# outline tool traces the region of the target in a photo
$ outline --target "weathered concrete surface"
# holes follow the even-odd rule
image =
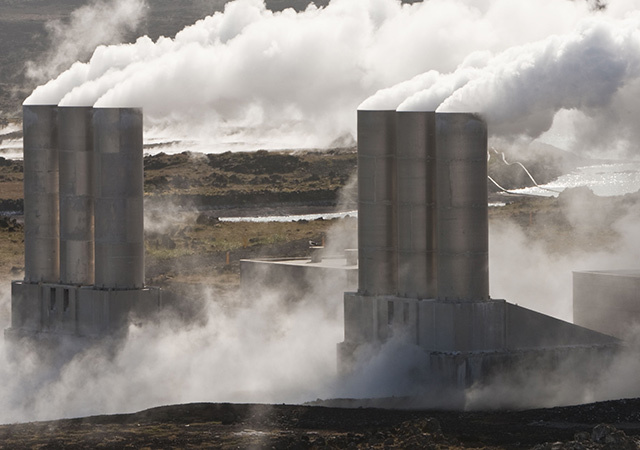
[[[573,310],[575,323],[622,339],[626,338],[635,331],[640,323],[640,270],[612,270],[610,271],[585,271],[573,273]]]

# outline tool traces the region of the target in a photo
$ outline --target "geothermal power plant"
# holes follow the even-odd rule
[[[24,280],[12,282],[11,327],[5,333],[8,338],[27,336],[45,337],[66,335],[89,337],[99,337],[113,334],[125,326],[132,314],[144,315],[160,307],[160,289],[145,287],[143,201],[142,109],[131,108],[58,107],[50,105],[23,105],[24,156],[25,264]]]
[[[358,110],[358,290],[344,294],[345,340],[337,346],[340,370],[348,371],[362,346],[378,347],[392,339],[423,349],[423,357],[414,364],[433,381],[463,388],[518,367],[548,370],[562,360],[577,356],[579,361],[594,363],[616,348],[619,341],[613,337],[490,297],[488,267],[487,140],[486,124],[479,115],[468,113],[402,112]]]
[[[480,115],[469,113],[399,112],[392,110],[359,110],[358,115],[358,220],[357,283],[352,279],[357,267],[348,260],[343,268],[317,259],[310,264],[278,264],[278,277],[303,278],[306,270],[343,271],[346,277],[339,285],[354,290],[344,293],[344,342],[338,344],[338,367],[342,373],[352,370],[361,348],[378,348],[392,340],[423,351],[414,363],[426,381],[463,388],[518,367],[553,368],[558,362],[577,356],[580,363],[600,365],[621,343],[614,337],[490,297],[488,267],[487,127]],[[131,108],[60,107],[47,105],[24,105],[25,280],[12,282],[11,328],[5,331],[8,338],[65,336],[102,337],[122,331],[132,316],[145,317],[161,307],[161,290],[145,286],[144,256],[142,110]],[[277,265],[277,261],[259,261],[261,266]]]

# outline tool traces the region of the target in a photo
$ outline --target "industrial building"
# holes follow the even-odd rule
[[[414,362],[432,380],[463,388],[522,365],[550,369],[558,360],[577,355],[584,364],[599,364],[621,345],[612,329],[602,327],[589,315],[597,303],[582,292],[576,311],[578,326],[489,296],[488,265],[487,126],[479,115],[468,113],[403,112],[359,110],[358,115],[358,233],[357,266],[354,250],[333,258],[317,249],[310,260],[291,259],[242,261],[242,286],[246,293],[270,283],[276,288],[285,283],[297,297],[310,286],[306,280],[330,279],[337,296],[344,292],[344,342],[338,344],[339,370],[349,372],[361,347],[378,348],[393,339],[423,350],[423,356]],[[102,337],[124,329],[133,317],[147,316],[161,307],[161,291],[144,285],[142,110],[131,108],[60,107],[53,105],[24,105],[25,279],[12,282],[11,327],[4,332],[8,338],[60,336]],[[588,273],[589,282],[583,285],[597,296]]]
[[[148,315],[160,307],[161,290],[145,286],[144,260],[142,110],[133,108],[59,107],[55,105],[23,105],[24,156],[25,268],[24,280],[12,282],[11,327],[4,332],[8,338],[62,336],[99,337],[115,333],[127,325],[131,317]]]
[[[588,355],[580,361],[593,364],[619,346],[619,341],[613,337],[490,297],[488,270],[487,135],[486,124],[478,114],[465,113],[406,112],[358,110],[358,290],[344,294],[345,340],[337,346],[341,371],[349,371],[361,346],[379,347],[392,338],[423,349],[425,357],[415,363],[431,379],[462,388],[488,380],[491,376],[527,364],[541,370],[550,368],[559,360],[574,355]]]

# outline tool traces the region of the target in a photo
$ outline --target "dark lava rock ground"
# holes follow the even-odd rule
[[[538,450],[565,449],[638,449],[640,440],[640,398],[568,407],[522,411],[456,412],[446,411],[392,410],[369,408],[332,408],[316,406],[199,403],[159,407],[135,413],[0,426],[0,448],[72,449],[81,448],[215,448],[296,449],[321,448],[486,449],[510,449],[533,448]]]

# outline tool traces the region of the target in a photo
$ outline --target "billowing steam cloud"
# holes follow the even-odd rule
[[[98,45],[119,43],[134,31],[143,17],[147,5],[145,0],[96,0],[73,11],[69,22],[54,21],[48,22],[46,26],[51,40],[55,45],[40,61],[27,63],[27,77],[38,82],[44,82],[56,76],[76,61],[87,59],[93,52]]]
[[[636,14],[625,20],[588,19],[581,22],[574,32],[511,48],[495,56],[482,52],[472,53],[454,72],[443,74],[432,71],[391,88],[380,91],[361,105],[361,109],[381,109],[396,108],[402,111],[436,110],[442,112],[480,111],[485,117],[492,134],[506,136],[528,135],[535,138],[551,128],[556,113],[561,110],[573,110],[581,112],[585,120],[596,124],[604,121],[611,112],[620,111],[619,104],[636,92],[640,78],[640,15]],[[616,123],[615,135],[631,136],[638,129],[631,121],[623,119]],[[640,110],[635,106],[631,111],[628,106],[624,111],[634,118]]]
[[[362,107],[399,106],[404,109],[425,108],[445,110],[467,109],[486,112],[494,133],[539,135],[551,126],[556,111],[573,110],[580,112],[578,131],[590,132],[593,122],[617,125],[615,136],[623,148],[636,133],[631,125],[638,107],[627,99],[638,90],[639,18],[631,1],[613,0],[603,12],[590,8],[587,1],[507,1],[434,0],[407,5],[395,0],[334,0],[324,9],[311,5],[299,14],[290,9],[280,12],[269,11],[262,0],[238,0],[227,4],[225,9],[184,29],[173,38],[161,38],[155,42],[144,36],[132,44],[97,47],[88,63],[78,62],[54,80],[37,89],[25,102],[68,105],[143,106],[149,126],[168,126],[184,135],[206,134],[241,140],[269,142],[289,146],[325,146],[344,136],[354,136],[356,106],[377,91],[402,83],[371,98]]]

